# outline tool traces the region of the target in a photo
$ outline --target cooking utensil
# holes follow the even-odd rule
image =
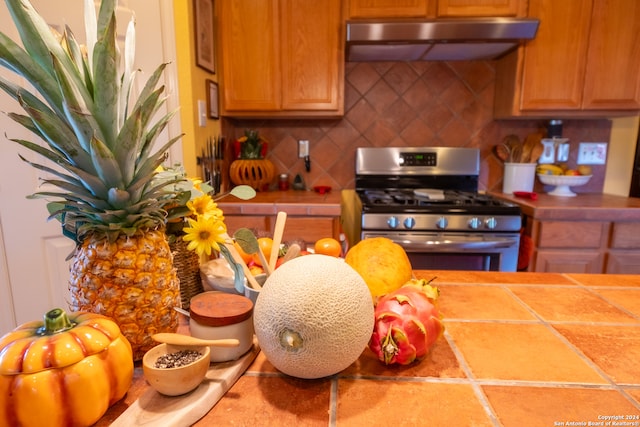
[[[509,161],[510,155],[510,150],[508,146],[504,144],[498,144],[493,147],[493,151],[494,155],[503,162],[505,162]]]
[[[530,157],[530,163],[537,163],[544,150],[544,146],[541,141],[538,141],[534,146],[532,149]]]
[[[269,266],[272,271],[276,268],[276,264],[278,257],[280,246],[282,239],[286,221],[287,216],[286,212],[278,212],[274,229],[273,240],[273,244],[269,262]]]
[[[521,160],[521,156],[522,144],[518,136],[513,134],[505,136],[503,140],[503,144],[507,146],[509,149],[510,154],[509,159],[509,163],[519,163]]]
[[[221,339],[209,340],[196,338],[188,335],[173,333],[159,333],[152,335],[152,340],[162,343],[185,346],[207,346],[230,347],[237,347],[239,344],[239,340],[235,339]]]
[[[529,163],[531,155],[531,152],[535,144],[535,140],[533,139],[532,135],[528,135],[525,139],[524,143],[522,145],[520,162],[525,163]]]
[[[532,200],[536,200],[539,198],[538,197],[537,193],[533,192],[517,191],[515,191],[513,192],[514,196],[522,198],[527,198]]]
[[[301,250],[301,248],[299,244],[294,243],[289,246],[289,247],[283,258],[282,263],[283,264],[295,258],[300,254]]]

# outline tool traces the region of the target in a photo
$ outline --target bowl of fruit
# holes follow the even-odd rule
[[[543,164],[538,166],[536,171],[538,178],[543,184],[555,187],[547,193],[554,196],[571,197],[575,197],[577,194],[571,191],[570,187],[585,185],[592,177],[590,168],[586,167],[580,167],[577,169],[565,169],[557,165],[549,164]]]

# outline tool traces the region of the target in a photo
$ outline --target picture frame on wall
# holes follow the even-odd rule
[[[218,101],[219,102],[218,88],[218,84],[211,80],[207,79],[206,83],[207,103],[208,117],[212,119],[219,119]]]
[[[194,0],[195,39],[196,55],[196,65],[212,73],[215,73],[214,21],[214,0]]]

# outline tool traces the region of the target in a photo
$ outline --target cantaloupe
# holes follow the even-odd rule
[[[312,254],[296,258],[282,265],[268,277],[254,307],[254,327],[258,342],[267,359],[281,372],[294,377],[309,379],[326,377],[340,372],[356,361],[366,347],[372,333],[374,320],[374,310],[369,290],[361,276],[341,259],[325,255]]]

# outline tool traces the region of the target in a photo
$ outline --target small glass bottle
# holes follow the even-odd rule
[[[289,175],[286,173],[284,173],[279,175],[278,186],[279,190],[282,191],[287,191],[289,188]]]

